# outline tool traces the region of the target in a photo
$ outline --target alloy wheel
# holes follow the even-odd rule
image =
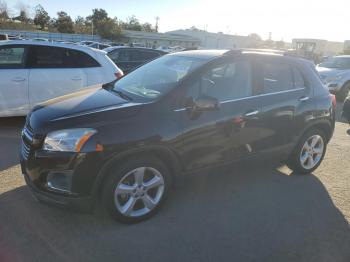
[[[114,200],[116,207],[121,214],[128,217],[139,217],[147,214],[153,210],[161,201],[164,191],[164,179],[161,173],[157,169],[150,167],[139,167],[127,173],[120,181],[114,191]]]
[[[323,138],[319,135],[314,135],[307,139],[302,148],[300,155],[300,160],[301,166],[307,170],[314,168],[320,161],[322,158],[324,151],[325,145],[324,147],[324,142]]]

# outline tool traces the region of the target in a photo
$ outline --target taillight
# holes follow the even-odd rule
[[[115,73],[116,78],[119,79],[124,76],[123,72],[119,71]]]
[[[330,95],[332,99],[332,104],[335,109],[337,104],[336,97],[334,94],[330,94]]]

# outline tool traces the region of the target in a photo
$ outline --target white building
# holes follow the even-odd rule
[[[311,39],[299,38],[297,39],[293,39],[292,41],[293,49],[303,49],[309,52],[311,52],[325,56],[330,56],[339,54],[344,52],[344,43],[342,42],[338,42],[330,41],[319,39]]]
[[[174,46],[179,46],[185,48],[197,48],[200,41],[196,38],[190,36],[182,35],[175,35],[163,33],[153,33],[141,31],[122,30],[122,41],[129,44],[133,43],[137,43],[137,44],[145,47],[156,48],[163,46],[167,47]]]
[[[232,35],[220,33],[212,33],[205,31],[195,31],[188,29],[184,30],[179,30],[171,31],[166,33],[167,35],[178,36],[186,36],[194,38],[199,40],[200,48],[207,49],[228,49],[243,48],[247,48],[252,47],[252,40],[248,36],[244,36]]]

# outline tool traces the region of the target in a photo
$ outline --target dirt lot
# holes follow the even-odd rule
[[[287,168],[272,162],[257,161],[224,168],[216,171],[189,177],[180,181],[166,205],[157,216],[143,223],[129,226],[113,222],[107,216],[99,214],[92,215],[76,213],[51,207],[35,202],[25,186],[18,163],[19,131],[24,119],[0,119],[0,261],[180,261],[310,261],[350,262],[350,137],[346,132],[348,128],[346,124],[338,122],[334,137],[329,145],[326,157],[320,168],[311,175],[307,176],[293,175]]]

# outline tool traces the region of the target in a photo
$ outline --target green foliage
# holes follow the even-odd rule
[[[54,24],[58,32],[63,33],[74,33],[73,22],[71,18],[66,12],[62,11],[61,11],[57,13],[57,19],[55,20],[55,24]]]
[[[91,15],[86,17],[86,18],[79,16],[73,21],[71,17],[66,12],[62,11],[57,13],[57,17],[51,19],[46,10],[40,4],[35,7],[35,11],[34,20],[30,19],[26,8],[20,10],[19,16],[10,18],[6,2],[0,0],[0,28],[3,29],[28,30],[37,30],[39,27],[41,31],[59,32],[64,33],[97,34],[106,39],[117,40],[121,37],[121,29],[151,32],[157,32],[158,18],[157,19],[156,27],[153,27],[151,23],[140,23],[138,19],[134,16],[128,17],[126,21],[118,21],[118,19],[109,17],[107,12],[104,9],[98,8],[93,9]]]
[[[44,30],[48,25],[50,21],[50,17],[44,8],[43,8],[40,4],[36,6],[35,11],[34,24],[40,26],[41,30]]]
[[[9,18],[9,11],[7,5],[7,3],[2,1],[0,1],[0,21],[3,21],[1,22],[8,20]]]

